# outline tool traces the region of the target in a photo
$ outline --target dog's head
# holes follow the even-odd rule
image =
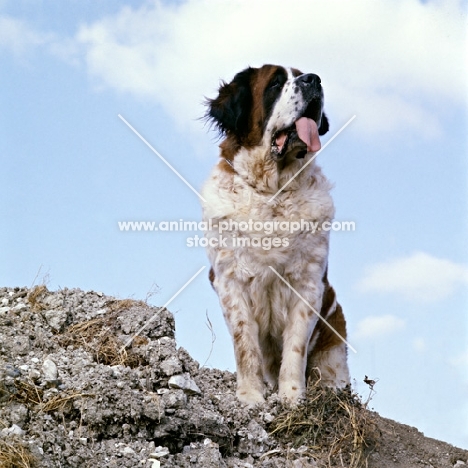
[[[299,70],[273,65],[265,65],[260,68],[248,68],[236,75],[230,83],[222,83],[217,97],[207,101],[208,109],[207,116],[227,138],[233,146],[249,149],[258,146],[266,146],[271,157],[278,160],[302,158],[309,152],[317,152],[320,148],[319,135],[325,134],[329,128],[328,120],[323,111],[324,96],[320,78],[314,74],[303,74]]]

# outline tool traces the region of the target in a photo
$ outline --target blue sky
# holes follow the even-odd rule
[[[0,0],[0,146],[1,164],[0,285],[25,287],[45,280],[50,289],[79,287],[121,297],[147,298],[153,305],[164,305],[207,261],[203,249],[185,245],[194,232],[120,232],[118,221],[158,221],[201,220],[199,198],[117,117],[120,113],[198,190],[216,161],[218,139],[202,122],[204,96],[214,97],[220,80],[228,80],[244,67],[276,62],[321,75],[331,130],[322,140],[325,144],[353,114],[357,118],[318,156],[318,162],[335,185],[336,220],[356,222],[355,232],[333,232],[331,238],[330,277],[347,315],[349,340],[358,352],[349,356],[355,388],[367,398],[364,374],[379,380],[371,406],[385,416],[419,427],[425,434],[468,448],[468,388],[467,121],[466,2],[358,0],[354,2],[294,1],[230,1],[199,0],[171,2],[137,1],[54,1]],[[178,342],[203,364],[234,371],[233,349],[216,297],[206,279],[206,268],[169,306],[176,316]],[[210,355],[212,336],[206,324],[208,315],[217,337]]]

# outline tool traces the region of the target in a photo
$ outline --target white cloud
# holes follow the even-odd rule
[[[435,257],[423,252],[417,252],[408,257],[396,259],[383,263],[377,264],[369,268],[366,275],[358,284],[358,288],[363,292],[378,292],[398,294],[408,299],[426,302],[440,300],[450,296],[460,286],[468,284],[468,267],[458,264],[446,259]]]
[[[395,2],[368,0],[335,3],[323,0],[313,2],[272,0],[267,3],[260,0],[221,2],[213,0],[190,0],[176,5],[153,1],[136,10],[126,6],[119,13],[91,24],[82,25],[76,36],[76,42],[82,47],[87,68],[96,83],[157,101],[181,125],[200,116],[203,110],[200,104],[204,95],[214,96],[219,79],[229,80],[235,73],[248,65],[257,66],[267,62],[284,64],[319,73],[322,77],[335,122],[345,121],[355,113],[366,130],[392,133],[406,128],[425,136],[437,136],[444,114],[442,103],[447,102],[447,109],[464,101],[466,80],[464,15],[453,1],[435,1],[424,4],[416,0]]]
[[[356,339],[374,339],[400,331],[405,328],[406,322],[402,319],[394,315],[388,314],[387,315],[377,316],[369,316],[365,318],[358,323],[354,337]]]
[[[80,61],[78,59],[80,50],[75,39],[71,38],[63,38],[52,32],[42,32],[37,30],[29,23],[20,19],[5,15],[0,15],[0,48],[10,52],[24,63],[24,59],[31,57],[31,53],[41,48],[47,51],[51,54],[73,65],[78,66]]]
[[[0,47],[9,50],[15,55],[20,56],[29,51],[45,44],[51,40],[52,35],[36,31],[29,25],[25,22],[9,16],[3,15],[0,18]]]

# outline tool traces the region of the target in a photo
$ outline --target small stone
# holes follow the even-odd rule
[[[30,369],[28,374],[31,380],[36,381],[40,378],[41,375],[39,371],[35,369]]]
[[[39,361],[39,359],[35,357],[33,357],[32,359],[31,357],[31,362],[36,363],[40,362]]]
[[[179,360],[177,356],[170,356],[162,362],[160,364],[160,368],[164,373],[167,376],[174,376],[174,374],[179,374],[182,370],[182,364],[180,360]]]
[[[65,323],[67,318],[67,312],[59,309],[53,310],[48,310],[44,312],[45,319],[51,328],[55,331],[60,331]]]
[[[79,438],[80,443],[83,445],[87,445],[87,438],[83,437],[84,438]]]
[[[56,364],[48,357],[44,360],[42,367],[42,370],[45,380],[52,381],[53,381],[57,380],[58,372]]]
[[[185,392],[190,395],[199,394],[203,393],[201,391],[195,382],[190,376],[189,374],[181,374],[179,375],[175,375],[170,378],[168,383],[170,388],[182,389]]]
[[[123,454],[128,455],[134,454],[136,452],[130,447],[127,446],[123,448],[122,451]]]
[[[6,364],[5,367],[5,373],[7,376],[15,378],[19,376],[22,373],[17,368],[10,364]]]
[[[23,371],[28,371],[29,367],[28,365],[20,365],[19,368],[20,369]]]
[[[187,397],[185,393],[181,390],[172,390],[162,395],[162,400],[167,412],[167,408],[172,409],[177,408],[175,409],[185,408],[187,403]]]
[[[150,453],[150,455],[148,456],[158,458],[166,456],[170,453],[168,448],[167,447],[159,446],[155,448],[154,452]]]
[[[9,419],[12,424],[20,427],[21,429],[25,425],[28,419],[28,415],[29,413],[28,409],[25,405],[18,403],[11,403],[10,406],[10,415]]]
[[[150,458],[147,460],[150,462],[152,462],[152,464],[150,468],[160,468],[161,464],[160,464],[159,460]]]
[[[6,298],[2,298],[1,302],[0,300],[2,306],[7,306],[9,304],[9,300]]]
[[[466,463],[461,460],[457,460],[454,466],[454,468],[461,468],[466,466]]]
[[[11,345],[12,353],[15,354],[23,356],[24,355],[28,354],[30,350],[30,342],[28,337],[26,336],[17,336],[12,340]]]
[[[5,315],[10,311],[10,307],[0,307],[0,315]]]
[[[15,436],[15,435],[19,436],[23,436],[25,433],[18,425],[14,424],[12,424],[12,426],[8,428],[3,429],[0,433],[1,435],[6,437],[9,436]]]

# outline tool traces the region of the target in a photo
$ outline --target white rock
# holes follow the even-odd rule
[[[42,368],[42,372],[44,376],[45,380],[50,380],[48,381],[57,380],[58,372],[56,364],[48,357],[46,357],[43,363]]]
[[[182,364],[180,360],[179,360],[177,356],[171,356],[166,359],[160,363],[160,368],[164,373],[167,376],[171,376],[178,375],[178,373],[182,371]]]
[[[0,315],[6,315],[10,309],[10,307],[0,307]]]
[[[20,369],[24,371],[28,371],[29,367],[29,366],[25,364],[26,365],[20,365],[19,368]]]
[[[67,318],[67,312],[59,309],[60,310],[48,310],[43,313],[49,326],[55,331],[59,331],[65,323]]]
[[[18,425],[14,424],[12,424],[12,426],[8,428],[3,429],[0,433],[3,436],[11,436],[15,435],[19,436],[23,436],[25,433]]]
[[[160,464],[159,460],[150,458],[147,460],[150,462],[152,462],[152,464],[150,468],[160,468],[161,464]]]
[[[127,455],[133,454],[136,452],[130,447],[127,446],[123,448],[121,452],[124,454],[129,454]]]
[[[170,453],[168,448],[167,447],[159,446],[155,448],[154,452],[150,453],[150,455],[148,456],[158,458],[166,456]]]
[[[7,298],[3,298],[1,301],[2,306],[7,306],[9,304],[9,300]]]
[[[168,383],[170,388],[181,389],[188,394],[201,394],[201,391],[193,379],[191,379],[190,375],[186,373],[186,374],[175,375],[170,378]]]
[[[466,466],[466,463],[461,460],[457,460],[454,466],[454,468],[461,468]]]

